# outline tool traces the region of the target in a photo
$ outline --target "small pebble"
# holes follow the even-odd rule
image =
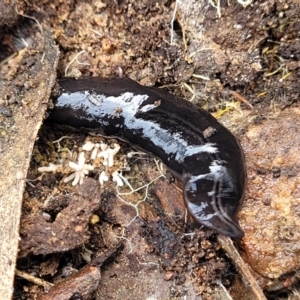
[[[0,107],[0,114],[1,114],[7,117],[11,117],[12,115],[12,111],[11,109],[6,107],[2,107],[1,109]]]
[[[174,272],[170,271],[167,271],[164,275],[164,280],[167,281],[171,280],[173,278]]]

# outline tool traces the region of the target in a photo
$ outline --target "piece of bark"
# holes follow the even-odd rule
[[[0,66],[0,89],[1,109],[10,112],[5,115],[1,114],[0,159],[1,168],[0,183],[0,217],[1,221],[0,240],[0,262],[1,266],[0,279],[0,294],[2,300],[11,299],[19,237],[19,224],[21,213],[22,201],[27,172],[33,147],[47,107],[47,102],[56,77],[56,70],[59,54],[58,48],[54,43],[50,30],[44,25],[43,32],[36,30],[30,35],[33,42],[30,48],[25,49],[16,56]]]
[[[80,299],[84,299],[96,290],[99,284],[101,277],[100,271],[97,267],[89,265],[78,272],[69,277],[65,280],[61,282],[49,290],[49,292],[39,296],[39,300],[55,300],[70,299],[74,296],[77,295],[81,297]]]
[[[69,251],[83,244],[88,240],[90,235],[88,229],[89,219],[95,209],[99,207],[101,199],[99,183],[92,179],[86,178],[83,183],[83,184],[78,187],[78,191],[73,194],[68,206],[58,213],[54,222],[50,223],[40,214],[29,215],[29,216],[22,219],[21,224],[22,224],[20,232],[22,238],[20,242],[19,253],[19,258],[24,257],[31,253],[37,255],[41,254],[46,255],[46,254]]]
[[[104,263],[118,252],[118,250],[123,248],[123,243],[119,242],[114,248],[108,250],[96,258],[89,264],[76,273],[70,276],[64,280],[54,286],[47,292],[40,294],[38,299],[43,300],[55,300],[70,299],[76,295],[82,298],[79,299],[88,299],[96,290],[99,284],[101,277],[100,268]]]

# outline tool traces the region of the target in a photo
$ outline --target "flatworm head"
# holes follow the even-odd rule
[[[236,182],[234,171],[225,163],[221,161],[213,161],[209,168],[210,172],[196,176],[186,173],[183,176],[183,187],[185,203],[188,210],[191,215],[197,222],[217,231],[222,234],[238,239],[242,238],[244,234],[237,220],[237,213],[244,198],[244,194],[243,190],[236,188],[239,186]]]

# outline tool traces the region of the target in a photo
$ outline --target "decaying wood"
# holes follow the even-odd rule
[[[28,84],[31,88],[22,90],[26,92],[21,96],[16,93],[15,97],[18,98],[15,104],[10,106],[14,124],[5,131],[6,139],[0,142],[0,162],[1,166],[0,183],[0,217],[1,221],[0,240],[0,263],[1,267],[0,272],[0,294],[2,300],[6,300],[11,299],[15,272],[16,258],[18,249],[19,235],[19,227],[21,212],[23,194],[26,181],[26,177],[31,157],[32,150],[47,107],[47,100],[49,97],[51,89],[55,81],[58,56],[58,48],[54,45],[52,37],[49,31],[44,27],[43,32],[35,31],[35,36],[36,44],[35,53],[31,53],[29,58],[34,58],[34,66],[28,66],[28,74],[21,74],[22,78],[20,79],[19,75],[12,74],[12,80],[6,80],[8,71],[12,72],[12,69],[18,70],[21,61],[25,61],[29,56],[27,52],[30,49],[25,49],[15,57],[8,61],[0,67],[0,99],[14,90],[14,80],[18,86],[20,82]]]

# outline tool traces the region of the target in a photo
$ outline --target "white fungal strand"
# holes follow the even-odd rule
[[[107,144],[101,143],[100,145],[100,149],[103,151],[107,150],[108,146]]]
[[[95,168],[93,166],[89,164],[85,164],[85,156],[84,152],[81,152],[79,155],[77,164],[73,162],[69,162],[69,166],[75,170],[75,172],[70,175],[66,178],[64,180],[65,184],[73,179],[74,179],[72,183],[73,186],[77,185],[78,183],[81,184],[83,183],[83,180],[86,174],[87,175],[89,172]]]
[[[89,141],[87,141],[82,147],[83,150],[86,151],[91,151],[95,146],[95,144],[93,142]]]
[[[49,166],[39,167],[38,170],[40,172],[56,172],[59,167],[61,167],[61,165],[57,165],[50,163],[49,162]]]
[[[108,181],[109,178],[108,177],[105,172],[106,171],[102,171],[100,175],[99,176],[99,182],[101,186],[102,184],[103,186],[104,182]]]
[[[114,157],[118,152],[120,149],[120,145],[115,143],[113,148],[108,147],[106,144],[100,144],[100,149],[102,150],[98,153],[98,157],[102,157],[103,159],[103,165],[110,167],[112,167],[114,164]]]
[[[100,147],[100,144],[98,143],[97,142],[94,146],[94,148],[91,155],[91,160],[93,160],[97,157],[97,153]]]
[[[111,167],[114,165],[114,160],[113,162],[114,157],[118,152],[120,149],[120,145],[118,144],[114,144],[114,149],[110,149],[108,160],[108,166]]]
[[[112,172],[108,169],[114,166],[114,158],[121,148],[119,144],[115,143],[110,147],[104,143],[95,143],[88,140],[82,147],[83,151],[79,153],[77,163],[73,162],[69,162],[69,167],[75,171],[62,180],[66,183],[72,181],[72,185],[82,184],[84,178],[94,167],[98,167],[98,163],[97,158],[103,158],[102,165],[107,166],[106,170],[101,172],[98,179],[100,184],[102,185],[108,180],[111,173],[112,179],[118,187],[124,185],[121,175],[117,171]],[[57,165],[50,163],[49,166],[42,167],[38,168],[38,172],[56,172],[59,167],[62,168],[62,165]],[[91,164],[86,164],[86,152],[91,152],[90,158]]]
[[[116,182],[117,186],[122,186],[124,185],[123,181],[120,176],[118,172],[119,171],[116,171],[112,173],[112,177],[114,182]]]
[[[131,151],[127,153],[127,158],[131,158],[135,155],[146,155],[146,153],[145,152],[141,152]]]

